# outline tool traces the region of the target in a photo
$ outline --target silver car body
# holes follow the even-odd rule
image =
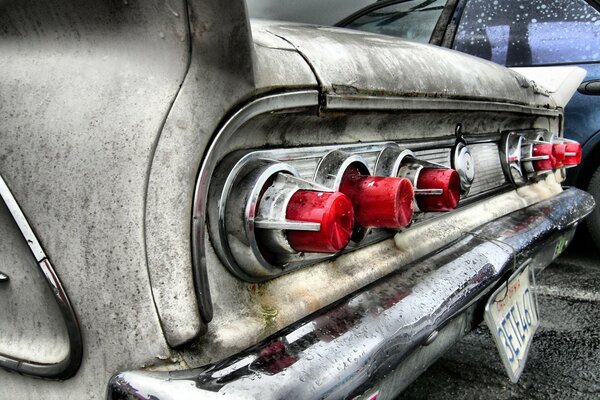
[[[223,156],[239,149],[284,148],[411,140],[419,143],[453,138],[458,126],[469,134],[535,129],[561,132],[562,112],[554,97],[521,75],[497,65],[443,49],[380,36],[323,27],[248,20],[244,1],[79,1],[1,1],[0,6],[0,174],[7,185],[2,195],[15,220],[21,212],[30,230],[40,274],[37,283],[18,285],[37,269],[15,271],[0,267],[12,279],[0,285],[1,325],[14,327],[11,338],[0,341],[2,398],[103,398],[112,375],[129,370],[111,380],[110,393],[165,398],[220,395],[217,390],[200,387],[205,366],[227,359],[225,377],[245,355],[241,351],[284,329],[304,329],[302,319],[397,271],[403,271],[418,260],[464,238],[471,231],[537,203],[559,208],[568,203],[572,214],[546,220],[543,230],[514,236],[526,248],[552,248],[557,232],[570,232],[594,204],[583,192],[562,192],[560,173],[517,190],[495,181],[500,193],[473,199],[468,207],[427,221],[377,243],[261,283],[244,282],[228,272],[215,250],[207,227],[208,187]],[[404,316],[409,309],[432,322],[416,328],[413,322],[396,318],[396,332],[413,333],[402,359],[389,358],[400,367],[430,334],[452,319],[451,329],[428,355],[414,360],[387,384],[390,395],[397,392],[471,326],[473,307],[510,268],[511,244],[494,248],[484,239],[475,258],[481,270],[463,271],[461,276],[400,275],[401,284],[449,281],[447,296],[393,311]],[[221,390],[233,397],[260,396],[344,397],[369,392],[370,375],[345,386],[342,375],[331,374],[321,386],[291,389],[300,383],[292,371],[286,376],[264,377],[265,387],[246,375],[238,388]],[[460,292],[450,314],[445,311],[459,281],[472,275],[488,277],[483,286]],[[333,350],[310,348],[309,366],[298,364],[311,380],[318,369],[310,360]],[[360,320],[359,329],[377,336],[379,323]],[[59,283],[41,297],[43,282],[55,274]],[[489,156],[479,162],[500,167],[499,157]],[[363,361],[342,360],[350,372]],[[288,392],[267,390],[285,381]],[[375,358],[366,350],[365,358],[386,362],[381,353]],[[540,267],[553,259],[548,255],[539,258]],[[393,329],[376,347],[394,338]],[[5,235],[19,235],[15,227],[6,229]],[[432,257],[432,264],[451,261]],[[34,378],[41,365],[43,379]],[[170,379],[168,370],[182,372]],[[540,209],[530,211],[542,219]]]

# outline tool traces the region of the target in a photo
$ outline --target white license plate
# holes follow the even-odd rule
[[[507,282],[494,292],[488,301],[485,311],[485,321],[490,329],[495,341],[501,358],[510,379],[513,383],[517,382],[524,368],[531,343],[535,332],[539,325],[539,317],[536,297],[533,292],[531,282],[533,278],[529,265],[522,267],[511,276]]]

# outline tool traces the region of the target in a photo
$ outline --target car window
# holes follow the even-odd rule
[[[374,10],[356,19],[345,26],[347,28],[400,37],[414,41],[428,43],[431,37],[432,33],[445,5],[446,0],[410,0],[384,7]]]
[[[327,25],[332,25],[358,10],[375,2],[377,0],[246,0],[249,14],[252,18],[256,18],[296,22]]]
[[[600,60],[600,12],[583,0],[468,0],[458,27],[453,48],[457,50],[509,66],[524,66],[550,64],[576,63]]]

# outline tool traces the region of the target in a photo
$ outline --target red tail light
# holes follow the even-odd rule
[[[544,144],[538,144],[533,146],[532,154],[534,158],[542,158],[540,159],[535,159],[533,162],[533,166],[536,171],[541,171],[552,170],[556,165],[556,159],[553,152],[554,148],[552,144],[548,143]]]
[[[560,137],[556,134],[541,130],[514,132],[505,134],[502,145],[506,156],[502,159],[504,171],[515,186],[522,186],[539,180],[539,177],[561,170],[561,174],[564,178],[564,169],[580,164],[582,156],[582,147],[578,142]]]
[[[581,164],[582,152],[581,144],[574,142],[566,142],[565,145],[565,150],[563,164],[566,166],[575,166]]]
[[[333,193],[304,190],[300,190],[292,195],[286,210],[286,218],[293,221],[316,222],[320,224],[320,231],[301,231],[287,230],[288,242],[293,249],[300,252],[335,253],[343,249],[349,242],[352,235],[354,223],[354,216],[353,205],[346,195],[338,192]]]
[[[460,177],[456,170],[450,169],[445,169],[423,168],[419,174],[417,182],[416,200],[418,206],[421,211],[448,211],[456,208],[458,204],[460,196]],[[419,195],[419,191],[442,191],[438,194],[429,194]]]
[[[555,168],[563,167],[564,165],[564,161],[566,150],[566,144],[564,143],[557,143],[553,145],[553,155],[555,159]]]
[[[413,203],[414,191],[412,185],[408,179],[404,178],[380,177],[376,176],[362,175],[357,168],[349,167],[344,174],[340,187],[340,191],[348,196],[353,203],[356,222],[363,227],[396,228],[406,227],[411,221],[413,216]]]

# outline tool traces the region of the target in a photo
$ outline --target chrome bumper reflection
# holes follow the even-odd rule
[[[575,227],[595,206],[590,194],[571,188],[554,197],[486,224],[438,252],[409,265],[355,293],[339,302],[279,332],[256,346],[229,358],[218,364],[192,370],[172,372],[154,372],[136,371],[119,373],[112,378],[109,385],[109,398],[162,399],[260,398],[265,399],[351,398],[365,394],[370,395],[377,386],[381,398],[392,398],[445,350],[471,328],[471,323],[481,320],[481,312],[477,306],[503,278],[526,260],[532,260],[534,267],[545,267],[556,255],[556,243],[571,239]]]

